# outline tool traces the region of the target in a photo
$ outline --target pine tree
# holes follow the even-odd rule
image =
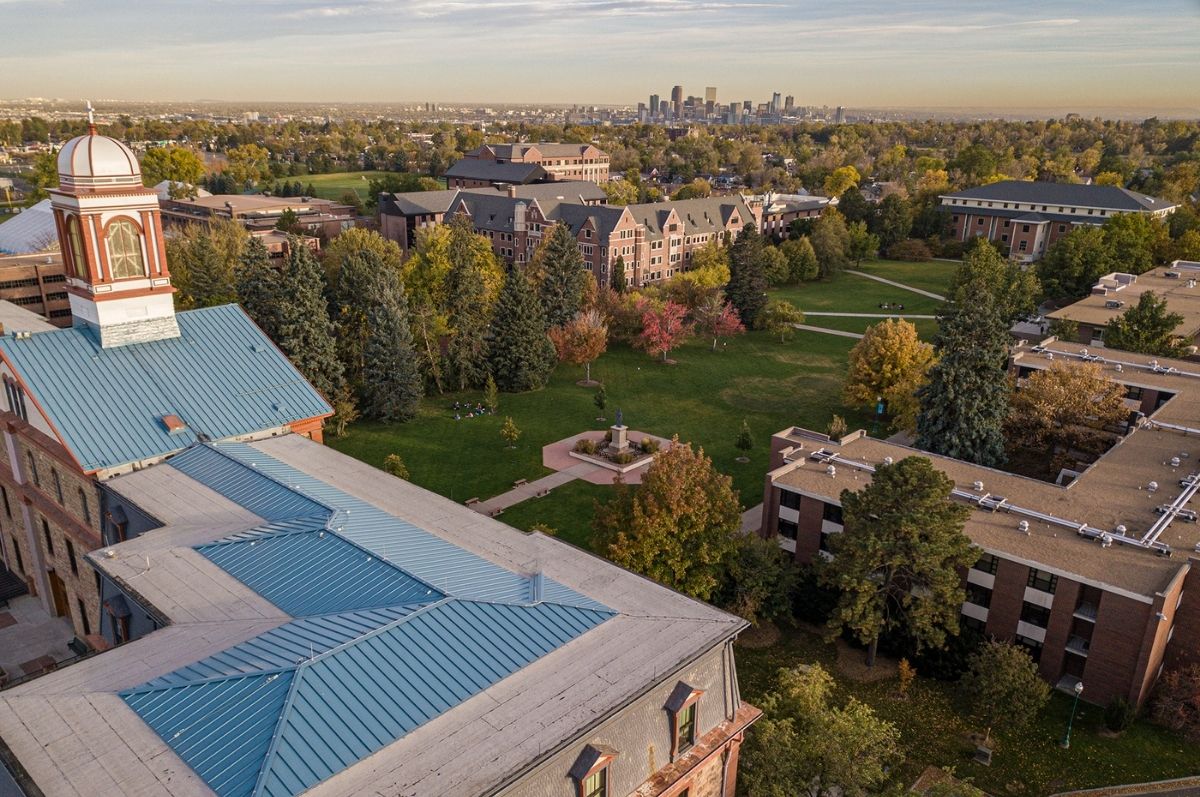
[[[292,238],[290,242],[289,253],[282,275],[281,293],[279,300],[279,327],[276,342],[297,368],[320,393],[330,400],[338,396],[344,384],[342,365],[337,356],[337,348],[324,294],[323,271],[307,246]]]
[[[472,240],[475,236],[470,220],[460,214],[450,224],[451,234],[449,246],[450,270],[447,279],[448,311],[448,323],[451,330],[446,357],[450,380],[460,390],[482,385],[487,376],[487,331],[491,313],[486,297],[486,288],[479,258],[479,250]]]
[[[519,392],[543,388],[548,381],[556,363],[555,347],[546,333],[545,318],[537,297],[524,272],[514,268],[508,274],[495,310],[488,341],[490,370],[499,388],[507,392]]]
[[[619,294],[623,294],[627,289],[626,270],[626,265],[623,256],[619,255],[614,265],[611,280],[611,287],[613,291]]]
[[[727,298],[737,311],[742,322],[747,327],[754,327],[767,301],[766,291],[768,286],[764,268],[764,240],[753,226],[747,225],[738,236],[730,250],[730,278],[726,291]]]
[[[541,274],[538,293],[544,312],[547,327],[563,325],[573,319],[581,306],[586,284],[585,268],[578,244],[567,225],[561,222],[555,225],[542,247],[539,260]]]
[[[1008,327],[991,292],[977,291],[969,300],[949,305],[940,319],[936,346],[939,359],[928,372],[928,382],[917,392],[920,408],[916,431],[916,445],[925,450],[987,466],[997,466],[1005,460],[1003,428],[1009,409],[1009,386],[1007,370],[1009,351]]]
[[[375,273],[366,317],[368,333],[363,350],[362,381],[362,410],[367,417],[382,421],[407,421],[416,415],[422,394],[422,379],[414,352],[403,287],[394,271],[382,269]]]
[[[380,258],[374,252],[356,252],[345,257],[338,266],[337,283],[333,292],[333,314],[336,325],[339,356],[343,365],[346,379],[354,393],[361,396],[364,371],[365,349],[373,328],[369,313],[381,299],[386,284],[390,281],[382,273],[387,270]]]
[[[236,290],[240,305],[272,341],[278,341],[279,336],[282,283],[280,271],[272,265],[264,244],[258,238],[252,238],[243,252],[237,273]]]

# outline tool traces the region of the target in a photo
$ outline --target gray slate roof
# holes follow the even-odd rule
[[[1172,203],[1115,186],[1070,184],[1030,181],[1006,180],[945,195],[949,198],[1001,201],[1062,206],[1071,205],[1125,211],[1157,211],[1172,207]]]
[[[522,184],[529,183],[546,178],[547,173],[541,166],[534,164],[504,163],[488,160],[479,160],[464,158],[454,163],[445,173],[445,177],[497,182],[502,182]]]

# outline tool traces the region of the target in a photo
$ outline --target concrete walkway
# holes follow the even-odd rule
[[[480,513],[491,515],[536,496],[543,491],[548,491],[580,478],[581,474],[572,472],[573,469],[556,472],[483,501],[473,504],[471,508]],[[582,462],[577,468],[589,471],[595,467]]]
[[[747,509],[742,513],[741,530],[742,534],[747,534],[756,533],[761,530],[762,520],[763,504],[761,503],[751,508]]]
[[[913,319],[927,319],[932,320],[937,318],[937,315],[926,314],[882,313],[853,313],[818,311],[803,311],[806,317],[837,317],[860,318],[878,318],[883,319],[890,318]]]
[[[853,274],[862,277],[873,280],[901,289],[941,301],[945,301],[945,297],[941,295],[928,291],[910,286],[891,280],[861,271],[850,269],[845,269],[845,273]]]
[[[827,334],[855,339],[863,339],[864,334],[852,332],[802,324],[792,324],[793,328],[803,331],[807,331]]]

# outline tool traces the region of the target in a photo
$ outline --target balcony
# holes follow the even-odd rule
[[[1074,612],[1073,617],[1093,623],[1096,622],[1098,607],[1090,602],[1081,602]]]
[[[1090,646],[1090,640],[1088,640],[1076,635],[1071,635],[1068,639],[1065,646],[1066,651],[1083,657],[1087,657]]]

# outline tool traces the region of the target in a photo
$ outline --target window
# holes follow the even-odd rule
[[[6,516],[11,519],[12,517],[11,507],[6,489],[2,486],[0,486],[0,497],[2,497],[4,509]]]
[[[1026,251],[1027,247],[1027,241],[1022,240],[1019,245],[1019,251],[1023,252]]]
[[[81,599],[77,599],[77,608],[84,634],[86,636],[91,634],[91,630],[89,618],[84,604]]]
[[[961,625],[964,627],[981,633],[985,631],[986,627],[986,622],[966,615],[961,615]]]
[[[595,772],[585,778],[581,785],[581,793],[582,797],[607,797],[607,766]]]
[[[984,553],[973,566],[973,569],[994,575],[998,568],[999,558],[992,554]]]
[[[145,275],[145,268],[141,250],[140,233],[130,220],[119,219],[109,224],[107,236],[112,274],[113,279],[140,277]]]
[[[692,702],[680,711],[677,717],[677,752],[682,754],[694,746],[696,734],[696,716],[697,702]]]
[[[52,481],[54,488],[57,501],[60,505],[64,503],[61,480],[56,468],[51,468]]]
[[[17,567],[21,574],[25,575],[25,570],[21,551],[15,535],[12,538],[13,549]]]
[[[73,575],[77,576],[79,575],[78,564],[76,558],[74,546],[71,540],[68,538],[64,540],[69,564]]]
[[[35,458],[32,451],[27,451],[27,461],[29,468],[29,474],[36,486],[40,487],[40,478]]]
[[[781,507],[785,507],[791,509],[798,509],[800,504],[801,497],[800,494],[786,490],[781,490],[780,503]]]
[[[966,602],[985,608],[989,607],[992,594],[992,590],[973,583],[967,583],[965,591],[966,593]]]
[[[778,532],[780,536],[792,540],[797,540],[798,528],[796,523],[791,521],[781,520],[778,523]]]
[[[68,240],[71,269],[73,276],[86,280],[88,276],[79,221],[76,216],[69,216],[67,224]]]
[[[1020,619],[1024,622],[1043,628],[1047,628],[1050,615],[1050,609],[1027,602],[1023,602]]]
[[[1022,232],[1027,234],[1030,230],[1030,225],[1026,224],[1022,225]]]
[[[1056,591],[1057,583],[1057,576],[1046,572],[1031,568],[1028,575],[1027,586],[1046,592],[1053,593]]]
[[[843,511],[841,506],[828,503],[824,505],[823,514],[823,520],[841,525],[844,525]]]
[[[1034,662],[1039,662],[1042,649],[1042,643],[1027,637],[1016,635],[1014,641],[1018,644],[1026,648]]]
[[[1144,389],[1136,386],[1127,386],[1124,398],[1132,400],[1139,401],[1143,398]]]
[[[52,557],[54,556],[54,549],[53,542],[48,523],[43,517],[41,521],[45,544],[48,555]]]

